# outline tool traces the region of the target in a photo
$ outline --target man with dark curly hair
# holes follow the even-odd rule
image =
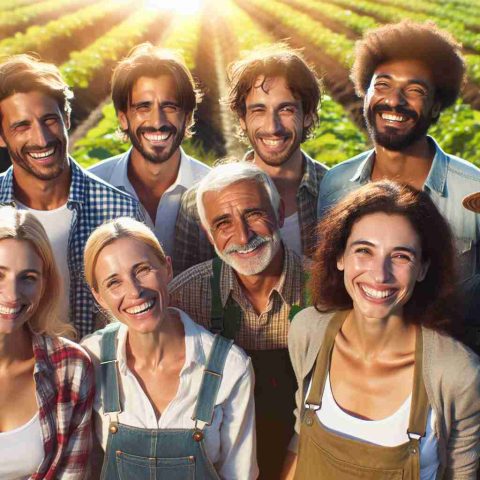
[[[288,247],[300,255],[309,255],[314,245],[313,233],[317,218],[316,207],[320,181],[328,168],[308,157],[299,147],[318,123],[318,109],[320,101],[320,82],[314,71],[307,63],[299,51],[293,50],[283,43],[252,50],[243,58],[231,64],[228,71],[230,83],[226,103],[239,120],[239,133],[250,143],[252,150],[245,155],[244,160],[253,163],[271,176],[285,204],[286,210],[285,223],[281,230],[282,237]],[[194,187],[183,196],[176,226],[176,241],[173,259],[174,273],[178,274],[190,267],[213,257],[215,253],[202,229],[196,209]]]
[[[322,182],[318,206],[319,216],[323,216],[328,209],[348,192],[368,182],[383,179],[395,180],[426,191],[449,222],[453,232],[458,253],[460,280],[465,281],[480,272],[480,217],[462,208],[462,198],[480,189],[480,170],[472,164],[444,152],[431,136],[427,135],[428,128],[437,121],[442,110],[454,103],[459,94],[465,76],[465,63],[461,53],[461,45],[448,33],[439,29],[431,22],[419,24],[407,20],[396,24],[386,25],[368,33],[356,44],[356,54],[351,76],[358,95],[364,98],[364,116],[374,148],[336,166],[327,173]]]

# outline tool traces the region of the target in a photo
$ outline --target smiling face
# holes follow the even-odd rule
[[[284,164],[299,150],[303,135],[304,129],[311,125],[313,120],[310,115],[304,115],[301,100],[294,97],[284,78],[280,77],[266,78],[261,76],[256,79],[253,87],[248,94],[245,101],[246,113],[244,118],[240,118],[240,124],[247,136],[256,155],[265,163],[270,166],[278,166]]]
[[[426,135],[429,127],[440,112],[440,103],[435,101],[435,93],[434,80],[430,71],[426,65],[417,60],[401,59],[403,60],[394,60],[380,64],[375,71],[365,98],[364,111],[369,133],[375,143],[384,147],[389,150],[399,151],[411,145]]]
[[[97,286],[93,293],[98,303],[120,321],[135,331],[141,333],[150,333],[158,330],[164,320],[166,310],[168,306],[168,293],[167,286],[172,277],[171,263],[169,258],[163,264],[155,253],[153,248],[139,240],[129,237],[125,237],[116,240],[104,247],[98,255],[94,270],[94,276]]]
[[[14,166],[21,168],[23,172],[40,180],[53,180],[60,176],[68,168],[68,144],[67,129],[69,125],[69,120],[61,110],[55,99],[39,91],[33,91],[26,93],[17,93],[0,101],[1,121],[1,145],[7,147]]]
[[[161,75],[157,78],[141,77],[134,83],[128,108],[126,112],[118,112],[119,121],[123,130],[128,134],[133,146],[142,156],[146,160],[153,163],[162,163],[168,160],[177,153],[185,134],[186,126],[190,119],[179,105],[176,88],[173,78],[168,75]]]
[[[279,250],[281,243],[279,229],[284,220],[280,211],[280,220],[276,219],[269,197],[263,185],[254,180],[243,180],[232,184],[219,191],[207,191],[203,196],[206,219],[210,228],[209,237],[219,257],[241,275],[256,275],[267,268]]]
[[[23,326],[34,314],[42,297],[44,285],[42,260],[30,243],[24,240],[4,239],[0,241],[0,334],[9,334]]]
[[[386,319],[392,315],[402,315],[404,305],[408,302],[413,292],[416,282],[423,280],[429,266],[421,261],[422,255],[420,240],[411,223],[406,217],[399,215],[388,215],[384,213],[373,213],[360,218],[353,226],[343,254],[337,261],[337,268],[344,272],[344,281],[346,289],[352,300],[355,313],[359,314],[365,318]]]

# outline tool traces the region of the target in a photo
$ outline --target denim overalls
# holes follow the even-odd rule
[[[103,329],[101,347],[101,380],[104,414],[110,417],[109,433],[101,477],[102,480],[195,480],[211,480],[220,478],[206,454],[203,439],[204,435],[203,428],[212,422],[216,397],[221,383],[223,370],[226,358],[233,342],[218,335],[215,338],[203,376],[193,417],[195,429],[147,429],[128,426],[118,422],[118,415],[121,411],[119,392],[116,350],[116,336],[120,323],[115,323]]]

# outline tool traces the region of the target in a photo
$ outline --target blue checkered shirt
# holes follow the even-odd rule
[[[105,221],[122,216],[129,216],[144,222],[144,214],[139,202],[126,193],[122,192],[83,169],[74,160],[70,159],[71,171],[72,175],[69,195],[66,207],[74,212],[68,242],[68,266],[70,274],[70,320],[77,328],[80,338],[87,334],[92,333],[94,329],[95,302],[88,286],[85,281],[83,271],[83,253],[86,242],[91,232]],[[7,171],[0,175],[0,204],[15,205],[13,178],[13,167],[10,167]]]

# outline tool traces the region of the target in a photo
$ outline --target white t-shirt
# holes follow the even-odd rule
[[[388,447],[393,447],[409,441],[407,433],[409,421],[411,402],[411,394],[401,407],[389,417],[379,420],[366,420],[358,418],[347,413],[336,403],[331,389],[329,373],[326,379],[321,408],[316,413],[319,420],[327,429],[348,438],[360,440],[373,444]],[[430,408],[427,420],[426,436],[420,440],[420,480],[435,480],[439,465],[438,442],[434,434],[435,413]]]
[[[217,396],[212,424],[205,427],[205,446],[207,455],[214,465],[220,477],[250,480],[257,478],[258,472],[256,460],[255,421],[253,394],[254,380],[251,362],[242,350],[234,345],[229,352],[225,363],[222,381]],[[135,427],[150,429],[194,429],[194,423],[192,418],[203,376],[204,368],[213,343],[214,336],[201,326],[193,322],[185,312],[173,308],[179,314],[185,329],[185,363],[180,373],[180,380],[177,392],[158,420],[150,401],[126,362],[126,345],[128,329],[122,324],[117,335],[117,366],[121,388],[120,397],[122,411],[118,416],[119,423]],[[101,445],[105,450],[108,436],[109,416],[103,413],[101,383],[99,361],[101,348],[100,343],[101,335],[94,333],[82,339],[82,346],[87,349],[95,365],[96,381],[96,393],[94,403],[95,430]]]
[[[40,221],[46,232],[52,247],[56,264],[62,281],[63,291],[60,298],[60,312],[61,318],[68,320],[69,316],[69,303],[70,275],[68,265],[68,243],[73,215],[73,211],[67,208],[67,204],[53,210],[35,210],[30,208],[15,200],[17,207],[23,210],[27,210],[35,216]]]
[[[285,218],[284,223],[280,230],[281,236],[284,242],[289,249],[294,251],[301,259],[302,255],[301,235],[299,221],[298,212],[295,213]]]
[[[44,447],[38,411],[34,417],[25,424],[13,430],[4,432],[0,432],[0,479],[5,480],[25,480],[35,473],[42,462],[44,458]]]

